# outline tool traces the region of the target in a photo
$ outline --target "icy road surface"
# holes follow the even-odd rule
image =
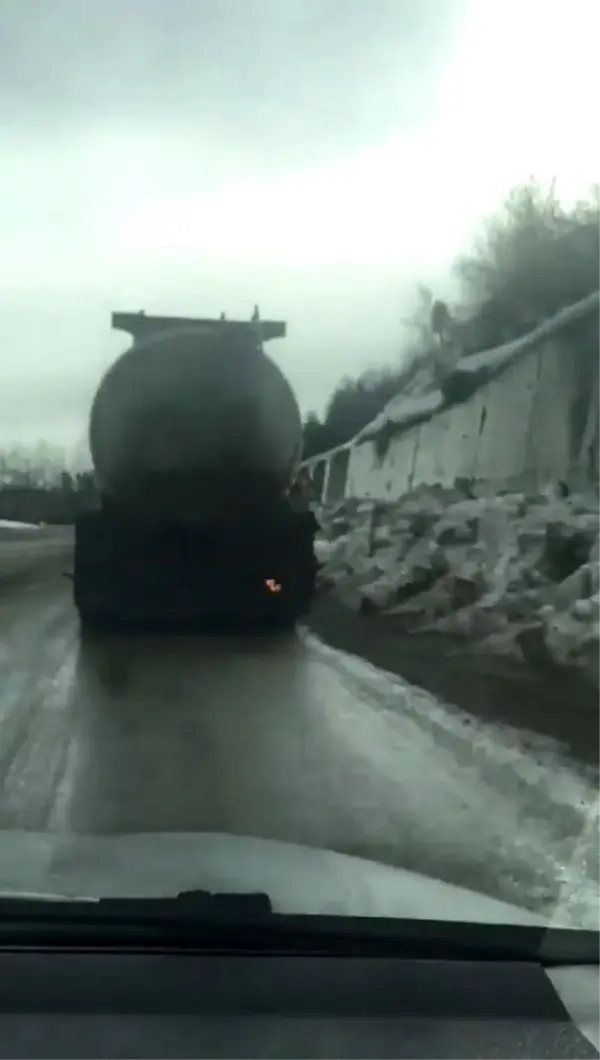
[[[211,830],[255,835],[330,848],[414,869],[549,913],[557,899],[564,903],[561,919],[582,927],[597,925],[598,864],[597,777],[591,769],[563,759],[547,741],[524,750],[516,733],[480,723],[354,657],[332,650],[307,633],[282,641],[105,638],[81,645],[64,570],[70,568],[70,532],[42,529],[36,534],[0,541],[0,828],[86,833]]]

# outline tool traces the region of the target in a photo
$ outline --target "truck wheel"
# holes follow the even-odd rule
[[[113,616],[108,614],[100,613],[87,614],[80,611],[79,613],[80,633],[84,635],[102,632],[106,632],[114,628],[116,624]]]

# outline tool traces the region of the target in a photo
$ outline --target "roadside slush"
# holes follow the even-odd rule
[[[395,628],[393,618],[382,615],[363,615],[348,608],[329,590],[317,596],[308,624],[309,628],[330,646],[362,657],[378,667],[396,674],[479,718],[552,738],[560,742],[567,753],[589,765],[599,765],[600,715],[597,690],[576,671],[556,668],[547,673],[533,672],[530,668],[501,657],[473,653],[460,638],[441,633],[408,634]]]

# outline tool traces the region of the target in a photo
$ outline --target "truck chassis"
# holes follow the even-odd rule
[[[314,548],[316,522],[312,512],[295,512],[282,503],[277,511],[200,530],[176,525],[140,527],[105,509],[83,513],[76,519],[73,594],[82,630],[101,629],[160,630],[214,632],[241,630],[245,632],[288,631],[309,612],[315,588],[317,569]]]

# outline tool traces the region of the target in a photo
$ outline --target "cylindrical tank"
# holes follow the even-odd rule
[[[167,519],[175,522],[202,521],[229,508],[239,511],[244,504],[263,504],[270,496],[282,494],[289,485],[301,456],[302,432],[300,412],[291,387],[278,367],[265,355],[252,326],[224,328],[181,327],[136,341],[107,371],[97,389],[90,413],[89,440],[97,481],[104,496],[133,517],[142,520]]]

